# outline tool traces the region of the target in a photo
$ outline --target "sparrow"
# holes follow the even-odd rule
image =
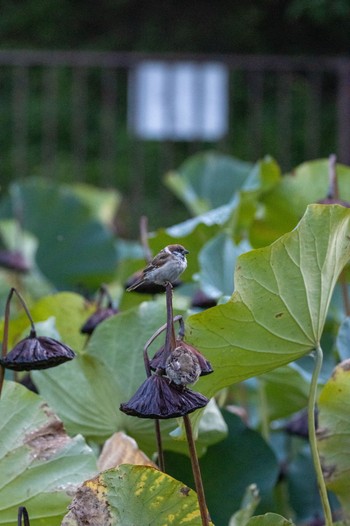
[[[165,371],[168,378],[177,385],[187,386],[189,384],[194,384],[198,379],[202,371],[198,359],[194,353],[184,346],[179,346],[172,351],[166,362]]]
[[[131,291],[135,289],[145,282],[155,283],[155,284],[164,286],[168,283],[173,283],[187,267],[186,255],[190,252],[180,244],[171,244],[162,249],[152,260],[147,267],[143,270],[139,279],[126,289],[127,291]]]

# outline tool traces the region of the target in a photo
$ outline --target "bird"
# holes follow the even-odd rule
[[[190,252],[180,244],[171,244],[162,249],[143,270],[139,279],[138,279],[125,290],[130,291],[137,289],[142,284],[146,283],[146,282],[164,286],[169,283],[172,284],[183,273],[187,266],[186,254]]]
[[[194,353],[184,346],[179,346],[172,351],[166,362],[165,369],[166,375],[171,381],[178,385],[186,386],[190,384],[194,384],[198,379],[201,374],[201,367],[198,359]]]

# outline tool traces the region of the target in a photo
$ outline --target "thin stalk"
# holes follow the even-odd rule
[[[165,473],[165,460],[164,453],[162,445],[162,439],[161,434],[160,423],[159,419],[155,419],[155,429],[157,448],[157,463],[160,470]]]
[[[147,349],[160,334],[165,331],[167,327],[167,323],[165,323],[151,336],[145,345],[145,349]],[[183,337],[183,330],[184,324],[182,315],[178,315],[173,318],[173,322],[175,323],[175,322],[179,321],[180,327],[179,334],[179,338],[182,339]]]
[[[161,436],[160,423],[158,419],[155,419],[155,430],[157,449],[157,461],[159,468],[162,472],[165,472],[165,466],[164,453],[162,445],[162,440]],[[156,332],[148,341],[145,346],[143,354],[146,373],[147,377],[150,377],[152,373],[151,371],[150,362],[148,354],[148,347],[158,335]]]
[[[22,506],[18,508],[18,526],[22,526],[22,516],[23,518],[23,525],[26,526],[30,526],[29,517],[27,510],[25,507]]]
[[[7,354],[8,344],[9,319],[10,317],[10,305],[12,297],[15,292],[21,304],[24,309],[29,320],[31,325],[31,336],[36,334],[35,329],[34,323],[29,311],[24,300],[17,290],[12,287],[8,295],[5,308],[5,312],[4,327],[2,347],[2,358],[5,358]],[[1,364],[0,369],[0,397],[2,391],[4,380],[5,373],[5,369]]]
[[[319,345],[315,350],[315,364],[312,376],[309,396],[308,409],[308,418],[309,440],[319,491],[325,519],[325,526],[333,526],[332,516],[325,483],[323,476],[322,469],[317,447],[316,435],[315,414],[318,378],[322,367],[323,355],[321,347]]]
[[[166,286],[166,296],[167,318],[167,325],[165,343],[165,352],[167,357],[175,348],[176,344],[175,328],[174,326],[173,311],[173,305],[172,301],[173,293],[172,295],[173,289],[171,283],[168,282]]]
[[[5,311],[4,327],[2,347],[2,358],[5,358],[7,354],[8,344],[8,335],[9,323],[10,307],[10,303],[13,293],[15,289],[12,288],[9,294],[6,302]],[[0,396],[1,396],[3,385],[5,373],[5,369],[1,364],[0,375]]]
[[[206,502],[200,469],[195,443],[193,436],[192,428],[190,418],[187,414],[183,417],[186,433],[190,455],[192,468],[198,500],[202,522],[202,526],[210,526],[210,519],[207,507]]]

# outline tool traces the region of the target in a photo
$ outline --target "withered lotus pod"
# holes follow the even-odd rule
[[[163,419],[175,418],[184,416],[196,410],[205,406],[209,401],[205,396],[197,392],[192,391],[182,386],[177,386],[166,377],[155,374],[146,379],[129,401],[120,405],[120,410],[128,415],[135,416],[140,418]]]
[[[80,330],[81,333],[91,335],[95,329],[101,322],[110,317],[118,313],[118,308],[108,307],[106,308],[100,308],[95,311],[86,321],[83,325]]]
[[[4,368],[20,371],[25,371],[50,368],[54,367],[74,358],[75,354],[71,348],[64,344],[52,338],[43,336],[36,336],[36,332],[32,329],[30,336],[20,341],[4,358],[0,358],[0,363]]]
[[[175,350],[179,348],[185,349],[185,352],[189,352],[193,353],[198,361],[200,368],[200,377],[214,372],[210,363],[196,348],[185,342],[181,339],[177,337],[175,344]],[[150,366],[152,370],[161,369],[166,369],[167,362],[169,357],[165,351],[165,346],[162,346],[155,354],[150,361]]]
[[[21,252],[12,250],[8,250],[2,249],[4,250],[0,250],[0,266],[9,270],[12,270],[16,272],[24,273],[29,271],[30,267],[26,260]]]

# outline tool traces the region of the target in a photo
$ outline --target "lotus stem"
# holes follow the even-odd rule
[[[166,355],[167,357],[176,346],[176,340],[174,323],[173,314],[173,304],[172,300],[173,296],[173,288],[171,283],[167,283],[166,288],[166,296],[167,318],[167,324],[165,344],[165,349]]]
[[[202,526],[210,526],[210,519],[206,503],[205,495],[204,490],[198,458],[194,440],[193,435],[191,423],[189,415],[185,415],[183,418],[186,432],[190,455],[192,468],[198,500],[202,522]]]
[[[316,474],[317,481],[325,520],[325,526],[333,526],[332,515],[325,483],[322,470],[320,459],[317,446],[316,434],[315,415],[318,378],[321,370],[323,359],[323,353],[321,347],[319,346],[314,350],[315,364],[311,381],[308,406],[308,419],[309,439],[312,457]]]

